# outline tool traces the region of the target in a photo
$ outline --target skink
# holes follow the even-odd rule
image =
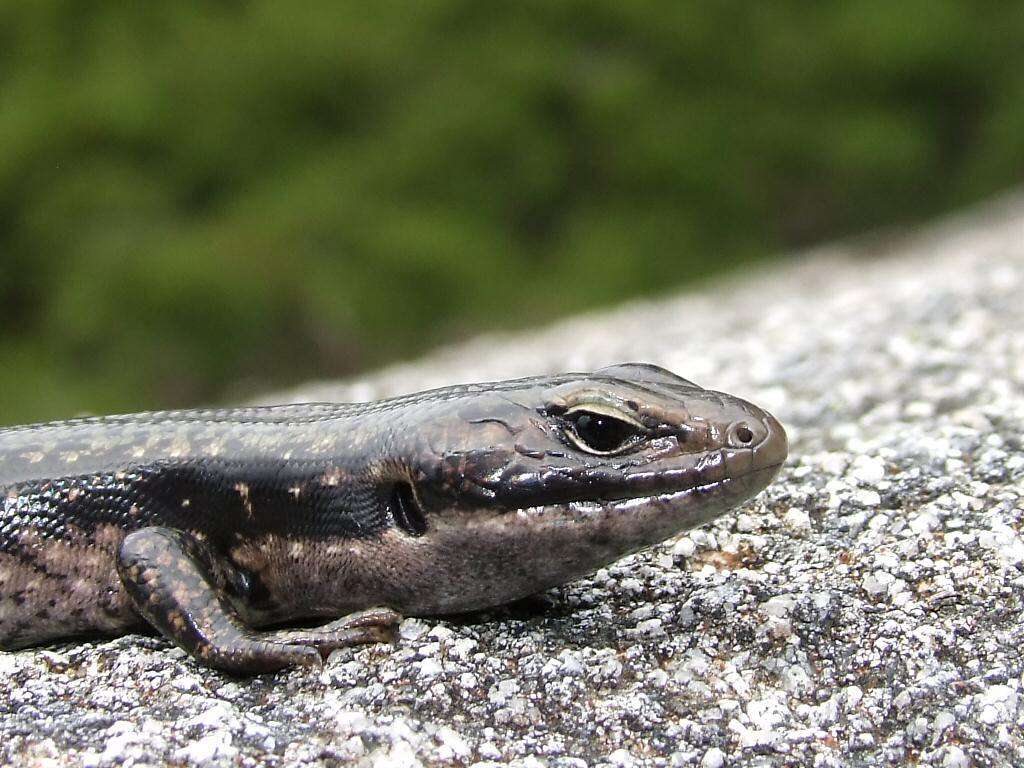
[[[461,612],[497,605],[566,582],[713,518],[758,493],[771,481],[788,453],[784,429],[770,414],[736,397],[707,390],[656,366],[631,362],[595,371],[444,388],[372,403],[291,405],[261,408],[164,412],[76,420],[0,429],[0,648],[15,649],[73,635],[126,633],[147,623],[204,664],[238,673],[265,672],[296,664],[317,664],[336,647],[388,639],[400,616]],[[318,618],[334,620],[315,629],[266,629],[275,625]]]

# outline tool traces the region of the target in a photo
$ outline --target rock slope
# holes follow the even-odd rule
[[[1024,762],[1024,197],[1004,200],[912,235],[829,247],[681,295],[575,319],[535,332],[482,338],[349,385],[314,385],[270,399],[363,399],[448,383],[598,366],[627,359],[656,362],[708,386],[744,395],[779,415],[791,434],[791,458],[776,484],[738,512],[532,601],[455,621],[406,620],[399,645],[338,652],[320,674],[301,671],[237,680],[198,667],[158,638],[136,636],[0,655],[0,765],[365,765],[675,766],[1010,765]]]

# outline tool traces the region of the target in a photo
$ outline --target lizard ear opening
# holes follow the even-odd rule
[[[389,502],[390,511],[397,527],[412,536],[421,536],[427,532],[427,521],[413,489],[411,484],[407,482],[398,482],[394,484]]]

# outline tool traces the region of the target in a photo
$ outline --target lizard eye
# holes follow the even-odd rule
[[[589,404],[572,408],[564,414],[568,425],[566,433],[571,442],[579,448],[589,453],[602,454],[614,453],[638,442],[644,435],[646,431],[640,423],[625,414],[607,406]]]

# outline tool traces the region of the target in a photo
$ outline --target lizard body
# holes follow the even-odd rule
[[[586,373],[457,386],[370,403],[167,412],[74,420],[0,430],[0,648],[12,649],[84,633],[123,633],[148,623],[205,664],[241,673],[314,663],[336,646],[386,639],[401,614],[444,614],[496,605],[563,583],[719,515],[765,488],[787,455],[786,434],[773,416],[740,399],[699,387],[654,365],[626,364]],[[335,620],[317,629],[265,630],[270,625],[319,618]]]

